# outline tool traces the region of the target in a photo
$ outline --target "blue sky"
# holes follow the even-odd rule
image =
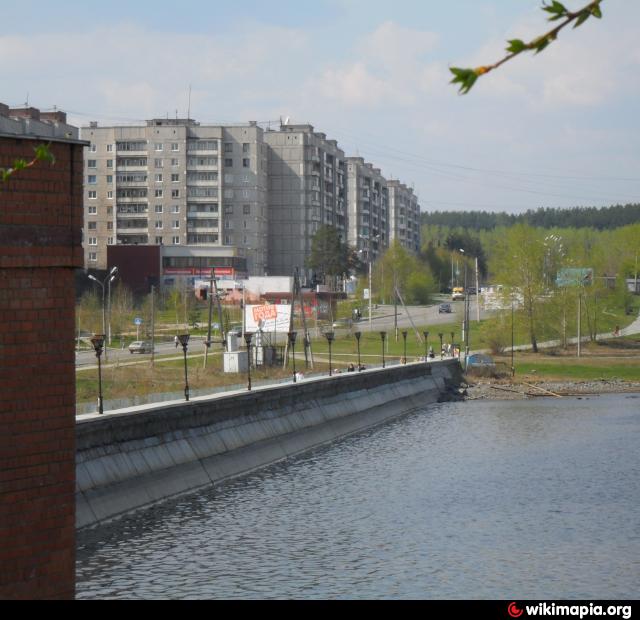
[[[640,200],[640,134],[637,110],[640,93],[640,3],[618,0],[603,1],[604,20],[591,20],[577,30],[565,30],[557,42],[537,57],[517,59],[482,79],[469,95],[461,98],[449,81],[448,67],[487,64],[501,57],[507,38],[531,38],[549,28],[538,0],[396,0],[351,0],[210,2],[187,0],[178,3],[113,0],[107,4],[90,1],[60,0],[55,3],[27,0],[3,7],[0,28],[0,57],[3,61],[0,101],[16,106],[25,101],[44,110],[56,106],[67,111],[74,124],[133,122],[156,116],[186,114],[190,84],[192,117],[202,122],[274,121],[287,115],[294,122],[308,122],[340,143],[349,155],[361,155],[383,169],[383,173],[413,185],[420,196],[423,210],[466,209],[519,211],[540,207],[601,206]],[[581,8],[587,0],[566,0],[568,8]]]

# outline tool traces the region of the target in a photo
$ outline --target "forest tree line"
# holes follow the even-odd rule
[[[437,211],[423,212],[421,216],[421,222],[423,226],[436,226],[459,227],[470,230],[492,230],[499,227],[509,227],[519,224],[527,224],[534,227],[547,228],[592,228],[598,230],[610,230],[640,222],[640,204],[629,204],[604,207],[578,207],[569,209],[553,208],[541,208],[517,214],[498,212],[474,211]]]

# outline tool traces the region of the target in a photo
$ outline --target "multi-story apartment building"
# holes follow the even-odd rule
[[[322,225],[333,225],[342,235],[343,241],[347,241],[347,208],[345,155],[335,140],[327,139],[326,135],[315,131],[311,125],[282,125],[278,131],[266,131],[264,138],[269,147],[269,275],[291,275],[298,267],[301,273],[305,273],[305,261],[310,252],[313,236]]]
[[[415,253],[420,252],[420,208],[417,196],[411,188],[397,180],[389,180],[387,184],[389,193],[390,241],[398,240],[403,247]]]
[[[348,219],[349,223],[348,236],[348,244],[356,249],[364,262],[375,262],[389,246],[389,221],[387,180],[381,175],[381,170],[366,162],[361,157],[347,157]]]
[[[81,129],[81,138],[91,143],[85,154],[85,218],[84,235],[85,263],[88,268],[107,269],[107,245],[164,245],[163,267],[168,274],[229,264],[254,275],[264,275],[267,265],[267,152],[262,129],[255,123],[239,126],[203,126],[190,119],[152,119],[143,126],[99,127],[97,123]]]

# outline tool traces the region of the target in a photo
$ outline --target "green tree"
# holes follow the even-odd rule
[[[306,259],[306,267],[314,271],[317,278],[322,281],[327,277],[335,277],[347,274],[357,267],[358,260],[356,254],[347,244],[342,242],[341,235],[335,227],[326,225],[319,228],[312,240],[310,256]]]
[[[498,282],[506,286],[512,294],[518,298],[521,305],[521,311],[526,322],[531,344],[534,352],[538,352],[537,340],[538,326],[541,316],[545,293],[544,270],[544,237],[541,231],[526,225],[517,225],[507,231],[497,244],[493,261],[493,271]]]

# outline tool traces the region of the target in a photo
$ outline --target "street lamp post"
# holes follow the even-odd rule
[[[184,362],[185,387],[184,392],[186,401],[189,401],[190,392],[188,382],[187,357],[187,350],[189,339],[190,338],[189,334],[178,335],[178,340],[183,349]]]
[[[357,343],[358,366],[358,372],[361,372],[362,369],[361,364],[360,346],[361,332],[360,333],[359,331],[354,333]]]
[[[335,336],[334,332],[326,332],[325,336],[327,340],[329,349],[329,376],[332,376],[332,344],[334,340]]]
[[[454,348],[455,332],[451,332],[451,349],[450,351],[451,357],[454,357]]]
[[[103,397],[102,392],[101,369],[101,355],[103,351],[103,347],[105,342],[105,334],[96,335],[90,340],[93,346],[98,360],[99,391],[98,400],[98,412],[101,416],[103,413]]]
[[[295,358],[295,345],[297,334],[297,332],[293,331],[288,333],[288,337],[291,348],[292,346],[293,369],[293,382],[296,383],[297,381],[296,373]]]
[[[109,298],[109,306],[110,304],[110,285],[117,275],[118,269],[117,267],[113,267],[103,281],[98,280],[94,275],[88,275],[88,278],[101,286],[102,290],[102,332],[105,336],[106,342],[110,344],[110,324],[107,332],[106,307],[105,286],[108,282]],[[107,358],[107,346],[104,348],[105,358]],[[110,323],[110,316],[109,318],[109,325]]]
[[[443,333],[439,333],[438,335],[440,340],[440,346],[441,356],[441,360],[442,360],[444,356],[443,353],[443,338],[444,334]]]
[[[404,343],[404,347],[403,364],[405,364],[406,366],[407,360],[407,338],[408,332],[406,331],[402,331],[402,334]]]
[[[387,334],[385,331],[381,331],[380,333],[382,344],[382,364],[383,370],[385,367],[385,342]]]
[[[425,340],[425,362],[428,362],[428,347],[429,331],[424,331],[423,333]]]
[[[250,367],[251,369],[251,348],[250,350],[253,334],[245,331],[244,337],[247,348],[247,386],[248,392],[252,390]]]

